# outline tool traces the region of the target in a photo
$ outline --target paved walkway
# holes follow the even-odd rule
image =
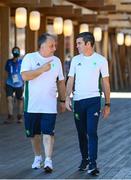
[[[2,123],[5,117],[0,117],[0,178],[7,179],[71,179],[90,179],[94,177],[89,177],[85,172],[80,172],[76,170],[80,162],[80,155],[78,145],[76,130],[74,124],[73,117],[72,113],[67,112],[58,116],[56,128],[56,140],[55,144],[53,157],[54,167],[54,172],[51,174],[44,174],[43,169],[37,170],[32,170],[31,167],[33,156],[30,141],[25,137],[23,125],[16,124],[15,122],[10,125],[3,125]],[[117,99],[113,98],[111,104],[111,114],[109,119],[105,121],[102,119],[100,119],[99,128],[99,144],[98,165],[100,169],[100,175],[94,178],[107,179],[131,179],[131,99],[126,98],[124,99]]]

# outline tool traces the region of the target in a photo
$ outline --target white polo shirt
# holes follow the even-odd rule
[[[106,59],[98,53],[94,52],[91,56],[85,56],[82,54],[80,54],[76,56],[72,59],[69,74],[68,76],[72,76],[73,78],[75,75],[75,85],[74,96],[74,100],[79,100],[87,98],[96,97],[100,96],[99,89],[99,82],[100,72],[102,77],[107,77],[109,76],[108,67],[108,63]]]
[[[63,80],[64,78],[60,59],[55,56],[50,57],[46,58],[42,57],[39,53],[40,52],[33,52],[35,53],[30,53],[26,55],[23,59],[21,67],[21,72],[27,71],[34,70],[40,67],[44,64],[51,60],[53,60],[51,63],[51,69],[48,71],[43,73],[35,79],[31,80],[25,82],[24,105],[24,110],[25,112],[38,113],[57,113],[57,101],[56,97],[57,87],[56,82],[58,77],[58,80]]]

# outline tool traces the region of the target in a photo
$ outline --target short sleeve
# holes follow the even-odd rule
[[[68,76],[70,76],[74,77],[75,75],[75,59],[72,59],[69,72]]]
[[[104,58],[102,65],[101,64],[101,69],[100,69],[102,77],[108,77],[109,75],[108,61],[105,59]]]
[[[59,59],[59,70],[58,77],[59,81],[64,80],[64,77],[62,67],[62,65]]]
[[[26,54],[22,61],[21,67],[21,71],[20,72],[28,71],[32,70],[31,61],[31,59],[28,53],[27,56]]]

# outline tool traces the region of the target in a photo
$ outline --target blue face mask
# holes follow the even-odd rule
[[[13,56],[15,57],[19,57],[20,56],[20,52],[19,49],[14,49],[12,52]]]

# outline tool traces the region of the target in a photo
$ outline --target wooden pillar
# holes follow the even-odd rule
[[[124,84],[122,72],[122,68],[120,62],[119,49],[118,44],[116,48],[115,47],[115,52],[117,63],[118,74],[119,82],[119,90],[124,88]]]
[[[111,43],[111,35],[112,34],[108,33],[108,58],[109,62],[108,60],[109,66],[110,79],[111,89],[112,91],[113,89],[113,63],[112,56]]]
[[[32,10],[31,9],[27,9],[27,20],[28,22],[26,28],[26,40],[25,45],[26,53],[33,52],[37,50],[37,42],[38,32],[36,31],[32,31],[29,26],[29,14]]]
[[[125,45],[119,46],[119,50],[118,48],[119,52],[119,60],[121,69],[123,84],[124,82],[123,87],[124,88],[128,87],[127,86],[127,82],[125,72],[126,74],[125,70],[126,66],[126,58],[125,49]]]
[[[44,33],[46,32],[46,16],[44,15],[41,16],[40,28],[38,32],[38,37]]]
[[[102,52],[103,50],[103,54],[107,60],[108,56],[108,31],[106,30],[104,31],[103,40],[103,47],[102,45],[103,49]]]
[[[79,25],[74,25],[74,55],[77,55],[78,53],[78,51],[76,47],[76,38],[79,33]]]
[[[130,54],[131,50],[131,47],[128,47],[126,48],[127,52],[126,50],[127,57],[126,55],[127,59],[127,63],[128,75],[128,84],[129,82],[128,87],[130,91],[131,89],[131,58]]]
[[[118,75],[117,70],[117,65],[115,51],[116,42],[115,39],[115,34],[112,34],[111,37],[111,44],[112,42],[111,46],[112,54],[112,58],[113,72],[114,88],[116,90],[118,90],[118,77],[117,73]]]
[[[8,7],[0,7],[0,114],[3,114],[7,112],[6,100],[5,91],[5,79],[6,75],[5,68],[4,70],[5,64],[6,62],[9,57],[9,30],[10,14],[10,8]]]
[[[101,49],[101,42],[95,42],[95,48],[97,53],[102,54]]]
[[[57,51],[56,49],[55,55],[59,57],[62,63],[63,66],[64,62],[64,35],[62,34],[60,35],[58,35],[57,42]]]

